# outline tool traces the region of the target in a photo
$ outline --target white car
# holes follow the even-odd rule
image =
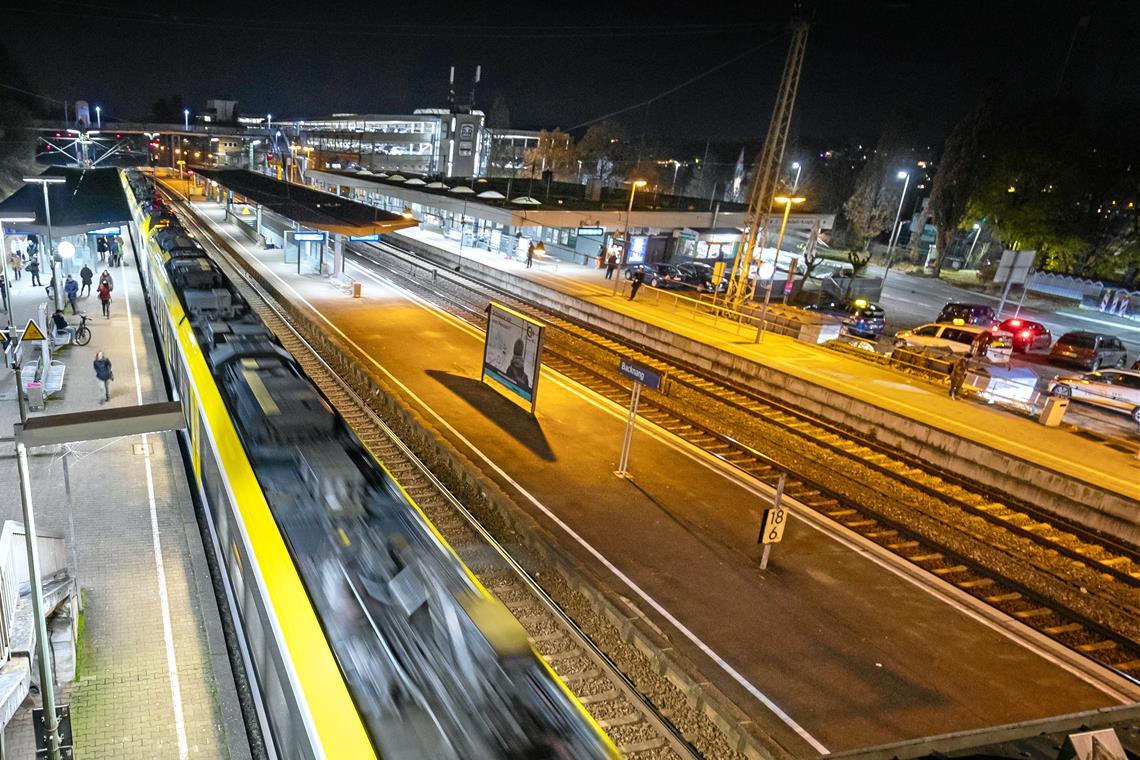
[[[1055,377],[1050,384],[1049,391],[1053,395],[1093,404],[1130,415],[1134,421],[1140,424],[1140,371],[1134,370],[1115,369],[1090,372],[1076,375]]]
[[[994,364],[1008,364],[1012,355],[1013,335],[1008,332],[974,325],[931,323],[908,330],[899,331],[894,338],[896,347],[921,348],[939,348],[963,355],[969,352],[974,345],[978,347],[977,355],[984,357]]]

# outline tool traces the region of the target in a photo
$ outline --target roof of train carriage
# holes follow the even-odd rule
[[[119,177],[118,169],[102,168],[85,170],[61,167],[48,167],[41,176],[62,176],[66,182],[47,185],[53,236],[75,235],[103,228],[123,225],[130,221],[131,214]],[[11,234],[46,234],[46,226],[42,186],[28,183],[0,203],[0,216],[35,216],[36,222],[10,223],[5,231]]]
[[[309,228],[351,235],[383,233],[418,225],[417,221],[358,202],[289,182],[276,179],[242,169],[221,169],[193,166],[193,170],[245,199]]]

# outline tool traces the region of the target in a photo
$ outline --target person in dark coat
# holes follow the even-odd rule
[[[533,264],[533,260],[534,256],[535,246],[532,241],[529,245],[526,255],[526,268],[531,268]]]
[[[82,287],[81,285],[80,295],[89,295],[91,290],[91,286],[94,275],[93,271],[85,264],[80,273]]]
[[[79,290],[79,284],[71,275],[67,275],[66,281],[64,286],[65,294],[73,311],[73,315],[78,313],[76,302]]]
[[[632,273],[631,284],[631,290],[629,300],[633,301],[644,280],[644,270],[639,269]]]
[[[967,372],[967,364],[968,360],[965,358],[958,358],[952,367],[950,375],[950,380],[949,395],[951,399],[957,399],[961,391],[964,384]]]
[[[107,241],[105,236],[99,236],[97,239],[97,250],[99,261],[101,262],[105,261],[108,249]]]
[[[40,279],[40,266],[37,258],[32,257],[29,261],[26,268],[32,279],[32,286],[42,286]]]
[[[109,281],[101,281],[98,287],[97,292],[101,304],[103,316],[108,320],[111,301],[111,287]]]
[[[104,353],[100,351],[96,355],[93,364],[97,381],[101,384],[103,392],[103,397],[100,401],[101,404],[109,401],[110,395],[110,382],[114,380],[112,365],[109,359],[105,357]]]
[[[606,268],[605,279],[610,280],[613,276],[618,264],[617,255],[610,251],[606,261]]]

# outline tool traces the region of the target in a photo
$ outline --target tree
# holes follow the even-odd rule
[[[871,240],[891,228],[901,189],[898,183],[891,183],[888,178],[894,178],[889,160],[881,151],[877,153],[865,164],[856,181],[854,191],[843,207],[849,226],[849,232],[853,233],[853,246],[866,251]]]
[[[991,89],[978,102],[955,126],[947,138],[934,180],[928,208],[936,229],[937,258],[933,274],[938,277],[955,233],[965,216],[975,185],[975,173],[980,157],[980,147],[991,119],[997,93]]]
[[[577,171],[576,157],[577,153],[570,135],[557,128],[552,131],[540,130],[536,147],[527,150],[525,156],[526,164],[534,175],[550,170],[556,176],[576,175]]]
[[[624,131],[617,123],[607,120],[591,126],[577,144],[578,156],[583,162],[583,169],[585,173],[601,180],[603,184],[608,183],[615,174],[625,172],[633,164],[634,152],[632,145],[626,140]]]

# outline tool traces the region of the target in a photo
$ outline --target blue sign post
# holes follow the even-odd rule
[[[655,391],[660,391],[664,378],[664,374],[625,358],[621,358],[619,362],[619,372],[634,381],[632,386],[630,406],[618,466],[614,473],[620,478],[631,478],[628,471],[629,457],[642,386],[646,386]]]

